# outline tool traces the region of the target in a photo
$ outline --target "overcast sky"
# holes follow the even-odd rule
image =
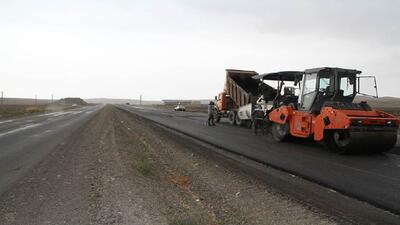
[[[380,96],[400,96],[400,1],[392,0],[369,1],[329,0],[314,1],[310,0],[276,1],[199,0],[141,1],[71,0],[67,1],[47,0],[24,1],[16,0],[0,0],[0,89],[9,97],[30,97],[49,98],[52,92],[56,98],[71,96],[86,98],[104,97],[115,98],[137,98],[141,93],[145,99],[186,98],[211,98],[224,88],[225,68],[254,70],[261,73],[283,70],[303,70],[309,68],[325,66],[335,66],[362,70],[364,75],[377,75]]]

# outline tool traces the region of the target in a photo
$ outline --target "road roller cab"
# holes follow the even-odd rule
[[[270,121],[272,122],[271,131],[273,138],[277,141],[282,141],[291,136],[303,138],[312,138],[316,141],[324,141],[328,147],[341,153],[360,152],[381,152],[389,150],[396,144],[397,138],[397,130],[399,126],[399,118],[384,112],[372,109],[366,102],[353,103],[355,96],[360,93],[360,79],[372,79],[375,92],[377,98],[376,84],[375,77],[369,76],[359,76],[361,71],[348,69],[323,67],[304,71],[302,80],[299,83],[300,93],[297,104],[282,105],[273,110],[269,115]]]

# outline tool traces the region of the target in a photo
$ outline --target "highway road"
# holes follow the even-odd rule
[[[299,140],[289,143],[276,143],[268,136],[255,136],[249,129],[230,126],[226,123],[221,123],[215,127],[205,126],[206,117],[205,113],[179,112],[160,110],[154,108],[133,106],[119,105],[119,108],[129,111],[206,142],[246,156],[252,159],[286,171],[293,174],[315,182],[337,191],[374,205],[400,215],[400,155],[388,153],[383,154],[355,155],[340,155],[326,150],[321,144],[310,141]]]
[[[43,159],[50,152],[67,137],[78,128],[95,115],[97,111],[103,107],[103,105],[98,105],[94,106],[88,106],[84,107],[62,112],[55,112],[5,120],[0,120],[0,194],[4,192],[7,188],[21,177],[35,165]]]

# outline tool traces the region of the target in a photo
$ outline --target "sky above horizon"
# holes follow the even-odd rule
[[[332,0],[323,1],[309,0],[255,1],[221,0],[217,1],[205,0],[138,1],[72,0],[68,1],[46,0],[29,1],[13,0],[2,0],[0,4],[0,90],[4,91],[5,97],[27,97],[50,98],[51,94],[56,98],[75,96],[85,98],[113,98],[136,99],[141,95],[148,100],[169,99],[210,99],[224,88],[225,72],[226,68],[252,70],[262,73],[284,70],[300,70],[324,66],[344,67],[363,71],[363,75],[376,75],[380,96],[400,97],[400,67],[395,66],[400,62],[400,1]]]

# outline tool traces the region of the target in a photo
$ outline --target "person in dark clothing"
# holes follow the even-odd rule
[[[209,105],[208,106],[208,118],[207,125],[210,126],[215,126],[214,120],[215,106],[213,101],[210,101]]]
[[[253,124],[254,132],[257,136],[258,132],[259,128],[264,136],[265,132],[265,114],[263,110],[257,105],[256,105],[254,110],[252,114],[253,120]]]

